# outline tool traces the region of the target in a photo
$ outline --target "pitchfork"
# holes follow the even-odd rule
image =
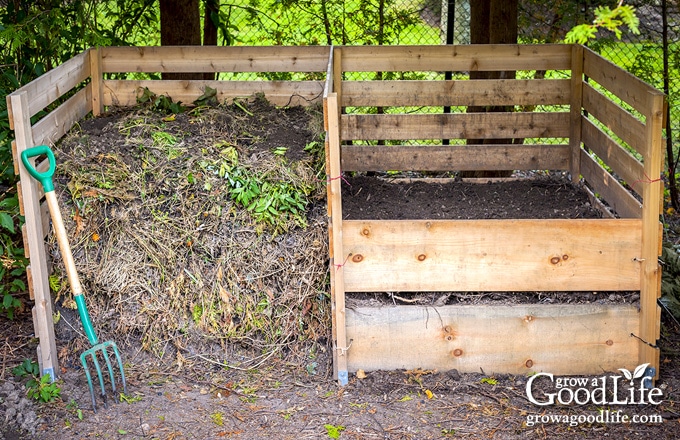
[[[53,153],[49,147],[43,145],[27,149],[21,153],[21,159],[28,173],[42,184],[61,254],[65,265],[68,278],[81,321],[87,337],[92,347],[82,353],[80,357],[86,376],[94,410],[96,412],[95,392],[88,363],[90,359],[96,370],[105,408],[107,404],[105,381],[100,363],[100,357],[105,361],[113,394],[116,400],[116,381],[113,367],[111,362],[109,350],[111,350],[116,359],[123,388],[123,392],[127,394],[124,370],[119,351],[114,341],[99,342],[88,312],[82,288],[76,268],[56,196],[52,179],[56,168],[56,161]],[[46,155],[49,162],[49,167],[48,171],[38,172],[30,158]]]

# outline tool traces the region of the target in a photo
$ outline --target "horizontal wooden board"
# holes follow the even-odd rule
[[[87,51],[76,56],[13,92],[14,95],[26,90],[29,107],[29,117],[33,116],[63,95],[88,78],[90,74],[89,56]]]
[[[658,95],[662,93],[640,79],[608,60],[604,58],[587,48],[584,48],[584,74],[610,91],[641,113],[647,115],[649,114],[652,108],[652,99],[653,95]]]
[[[146,47],[104,47],[100,48],[102,59],[102,68],[104,73],[115,72],[326,72],[330,48],[323,46],[160,46],[148,46]]]
[[[92,109],[91,88],[90,83],[87,86],[79,91],[56,109],[51,112],[32,127],[33,133],[33,140],[36,145],[53,145],[66,133],[72,128],[74,124],[84,118]]]
[[[613,102],[597,91],[591,85],[583,84],[583,108],[591,115],[600,121],[611,130],[619,137],[643,156],[647,154],[648,149],[645,142],[645,125],[631,114]]]
[[[389,170],[440,171],[505,170],[565,170],[569,168],[569,159],[570,151],[568,145],[511,145],[429,145],[413,146],[351,145],[342,146],[342,171],[385,171]]]
[[[492,71],[515,70],[569,70],[571,65],[571,45],[515,45],[447,45],[409,46],[342,46],[342,71],[349,71],[457,71]]]
[[[642,204],[609,173],[603,168],[585,151],[581,149],[581,174],[588,184],[592,187],[593,191],[609,205],[620,217],[627,218],[641,218],[642,214]]]
[[[341,132],[342,140],[393,140],[462,139],[521,138],[565,138],[569,136],[569,112],[542,113],[538,112],[510,112],[508,113],[473,113],[451,114],[364,114],[349,114],[341,116]]]
[[[576,220],[392,220],[388,221],[346,220],[342,222],[342,238],[345,263],[343,267],[346,292],[404,291],[526,291],[640,290],[640,264],[633,259],[640,257],[641,241],[641,220],[580,219]]]
[[[284,106],[307,105],[321,100],[323,92],[324,83],[320,81],[222,81],[144,80],[104,80],[104,105],[132,106],[136,104],[137,97],[145,87],[157,95],[168,95],[176,102],[191,103],[203,94],[207,86],[217,90],[217,99],[221,102],[231,102],[235,98],[245,98],[261,93],[274,105]]]
[[[499,106],[520,105],[552,105],[569,104],[570,96],[570,80],[462,80],[440,81],[342,81],[342,106],[484,106],[495,105]]]
[[[582,140],[585,146],[598,156],[617,174],[638,194],[642,194],[641,187],[638,183],[644,181],[644,171],[643,164],[634,157],[625,149],[600,129],[593,124],[589,119],[582,117]]]
[[[636,307],[629,305],[605,305],[583,304],[547,305],[534,305],[453,306],[433,307],[411,306],[363,307],[347,309],[347,338],[351,343],[348,353],[348,368],[352,373],[360,369],[367,371],[423,368],[444,371],[455,369],[461,372],[471,373],[527,375],[536,372],[546,372],[558,375],[593,375],[625,368],[631,370],[637,366],[639,341],[630,335],[639,329],[639,314]]]

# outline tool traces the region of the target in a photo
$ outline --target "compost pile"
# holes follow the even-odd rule
[[[56,186],[79,273],[84,285],[93,321],[102,339],[115,339],[120,345],[137,348],[179,368],[205,359],[242,368],[255,367],[285,349],[289,356],[303,342],[326,345],[330,305],[326,287],[327,259],[325,181],[319,178],[323,164],[320,136],[322,116],[319,108],[275,108],[259,96],[227,105],[197,107],[183,113],[168,114],[149,107],[113,111],[83,122],[56,146],[57,166]],[[80,329],[56,243],[51,238],[50,249],[55,274],[49,279],[62,317],[56,326],[58,338],[71,340],[71,354],[81,351],[72,329]]]

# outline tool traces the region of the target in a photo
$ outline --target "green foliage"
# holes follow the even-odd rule
[[[594,10],[595,18],[591,24],[583,24],[576,26],[568,32],[565,38],[565,43],[573,43],[584,44],[590,40],[595,38],[598,31],[602,28],[613,32],[620,41],[622,34],[621,27],[625,25],[634,34],[639,34],[639,20],[635,14],[635,8],[629,5],[623,5],[621,0],[613,10],[607,6],[599,6]]]
[[[21,364],[16,367],[12,369],[12,373],[19,378],[23,378],[27,376],[38,376],[40,372],[38,363],[29,359],[25,359]]]
[[[339,439],[341,434],[341,432],[345,430],[345,427],[341,425],[337,425],[325,424],[324,426],[327,432],[328,437],[332,439]]]
[[[25,359],[20,365],[12,369],[12,373],[19,378],[29,378],[26,383],[27,393],[28,397],[43,403],[49,403],[61,398],[61,390],[59,386],[56,382],[52,382],[50,375],[45,373],[41,378],[38,363],[29,359]]]
[[[247,210],[257,222],[271,228],[276,233],[281,233],[288,229],[291,222],[301,227],[307,226],[305,209],[309,201],[308,198],[313,190],[310,186],[306,185],[292,173],[288,175],[281,176],[256,174],[244,167],[236,166],[226,172],[224,176],[230,183],[229,192],[232,199]]]
[[[137,97],[137,103],[148,106],[150,108],[155,111],[170,114],[176,114],[184,112],[187,108],[180,102],[173,102],[171,97],[164,95],[158,95],[151,91],[146,86],[142,91],[141,95]]]

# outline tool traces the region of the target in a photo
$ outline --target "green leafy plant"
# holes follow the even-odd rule
[[[492,385],[496,385],[498,384],[498,380],[492,377],[485,377],[480,380],[480,383],[485,384]]]
[[[18,295],[26,291],[27,287],[24,280],[25,280],[26,267],[28,263],[25,257],[23,248],[19,247],[15,245],[15,238],[11,235],[0,233],[0,297],[2,300],[0,303],[0,312],[4,313],[9,319],[13,319],[16,311],[21,309],[23,306],[22,302],[18,299]]]
[[[186,107],[182,105],[181,101],[173,102],[171,97],[164,95],[158,95],[151,91],[146,86],[137,98],[137,103],[139,104],[146,105],[155,111],[171,114],[183,113],[186,109]]]
[[[565,38],[565,43],[573,43],[584,44],[595,37],[600,28],[603,28],[613,32],[620,41],[622,34],[621,27],[625,25],[634,34],[639,34],[639,20],[635,13],[635,7],[628,5],[623,5],[623,0],[620,0],[614,10],[607,6],[598,6],[594,11],[595,18],[591,24],[583,24],[576,26],[569,31]]]
[[[25,359],[20,365],[12,369],[12,373],[19,378],[29,378],[25,385],[27,389],[27,396],[35,400],[45,403],[53,402],[61,398],[61,390],[57,382],[53,382],[50,374],[45,374],[41,378],[38,363],[29,359]]]
[[[342,431],[346,430],[345,426],[340,425],[336,425],[326,424],[324,426],[327,432],[328,437],[332,439],[339,439]]]

